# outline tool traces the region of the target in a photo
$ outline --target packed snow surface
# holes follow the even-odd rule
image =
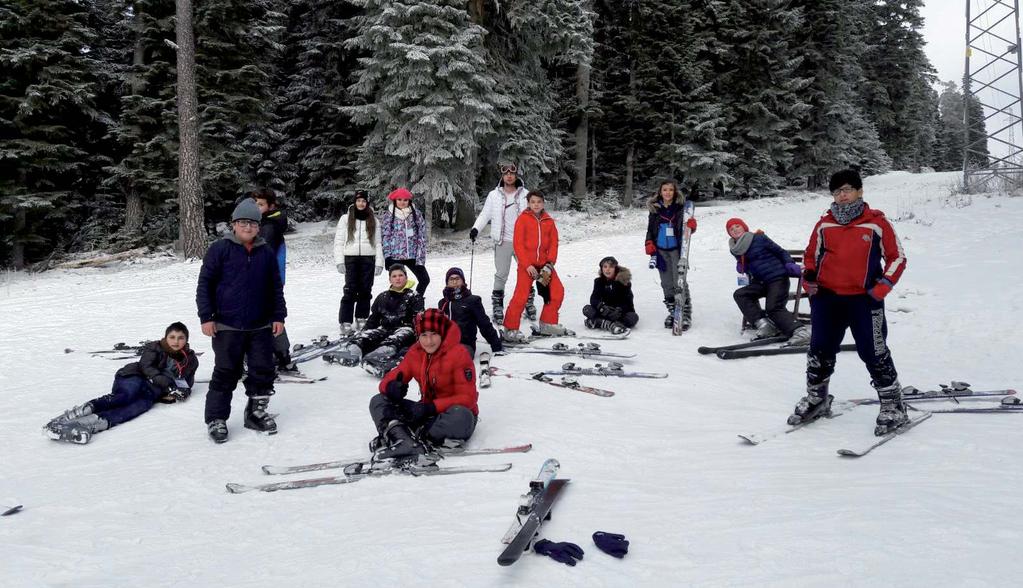
[[[804,387],[804,357],[788,356],[725,361],[695,353],[698,346],[738,342],[740,317],[731,296],[736,278],[724,231],[725,220],[737,215],[787,248],[801,248],[831,199],[824,193],[794,193],[773,199],[699,206],[691,256],[694,327],[679,338],[663,327],[661,292],[643,250],[645,211],[630,211],[614,219],[587,219],[554,211],[565,237],[557,267],[568,288],[561,321],[579,331],[599,258],[611,253],[632,270],[640,323],[628,340],[603,342],[604,349],[640,354],[626,368],[671,373],[666,380],[583,378],[583,383],[613,389],[615,397],[603,398],[529,381],[498,378],[480,396],[481,417],[472,447],[534,443],[532,453],[448,459],[445,466],[512,462],[510,472],[421,478],[387,477],[345,485],[272,493],[227,494],[224,484],[278,481],[261,473],[259,465],[303,463],[363,455],[374,432],[366,409],[377,382],[366,373],[316,360],[301,366],[310,375],[330,377],[315,385],[280,385],[271,403],[281,432],[268,438],[242,428],[242,388],[236,391],[228,444],[208,441],[203,420],[204,384],[186,404],[163,405],[78,447],[41,437],[40,426],[66,408],[107,392],[119,363],[86,352],[160,336],[169,322],[184,320],[202,357],[198,377],[209,377],[213,359],[209,339],[201,335],[193,301],[199,262],[158,261],[111,268],[4,275],[0,284],[5,329],[0,330],[0,458],[0,505],[25,504],[23,512],[0,519],[0,583],[4,586],[682,586],[1010,586],[1022,579],[1018,509],[1023,470],[1014,449],[1023,441],[1023,414],[939,414],[860,460],[838,457],[835,450],[870,441],[877,408],[868,406],[754,447],[741,443],[736,434],[770,432],[782,426]],[[890,174],[866,179],[865,199],[894,219],[909,266],[887,301],[890,344],[902,384],[929,390],[949,380],[966,380],[976,389],[1020,388],[1023,199],[997,194],[952,196],[956,174]],[[329,255],[333,226],[320,222],[289,236],[288,327],[293,343],[335,332],[342,282]],[[570,483],[541,532],[545,538],[578,543],[587,555],[574,569],[530,553],[509,569],[495,563],[519,496],[546,457],[556,457]],[[427,259],[432,279],[426,305],[437,304],[445,269],[460,265],[489,308],[493,266],[489,241],[481,237],[471,258],[468,240],[461,237]],[[830,388],[838,400],[872,396],[867,373],[854,353],[842,353]],[[495,358],[495,366],[524,373],[568,361],[554,356],[514,354]],[[624,533],[632,544],[623,561],[601,553],[589,537],[597,530]]]

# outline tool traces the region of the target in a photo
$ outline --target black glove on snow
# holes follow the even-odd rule
[[[578,545],[568,542],[553,542],[543,539],[534,544],[534,552],[539,554],[548,556],[557,561],[571,566],[575,566],[578,560],[583,558],[584,552]]]
[[[592,537],[594,542],[600,550],[617,558],[623,558],[628,551],[629,541],[625,539],[625,536],[621,534],[610,533],[599,531],[594,533]]]
[[[388,383],[385,388],[385,396],[393,402],[399,402],[406,397],[408,389],[408,384],[403,381],[403,376],[399,373],[396,378]]]

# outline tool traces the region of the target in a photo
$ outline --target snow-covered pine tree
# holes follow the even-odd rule
[[[366,103],[345,108],[355,122],[371,126],[361,148],[357,166],[368,187],[384,190],[403,185],[417,195],[424,196],[427,218],[431,220],[433,200],[477,199],[468,189],[475,176],[474,164],[481,141],[493,133],[497,109],[508,105],[508,99],[496,90],[497,82],[490,72],[483,57],[482,42],[486,30],[471,22],[464,1],[357,0],[365,12],[355,19],[357,34],[348,43],[364,52],[356,81],[350,91],[366,98]]]
[[[861,64],[866,48],[864,36],[870,21],[868,3],[839,0],[795,0],[792,5],[802,7],[805,25],[797,32],[794,47],[803,57],[796,75],[813,80],[803,91],[804,99],[811,107],[802,118],[789,177],[804,176],[810,189],[818,188],[830,173],[841,168],[856,164],[866,173],[878,173],[889,170],[890,159],[885,152],[873,124],[866,116],[857,87],[865,81]]]
[[[935,80],[934,70],[924,52],[925,41],[921,32],[924,23],[920,12],[923,0],[878,0],[869,4],[869,22],[863,33],[868,47],[861,62],[866,80],[860,87],[867,114],[876,127],[878,135],[895,168],[916,170],[930,161],[936,129],[937,97],[932,87]]]
[[[964,105],[963,94],[954,82],[946,82],[939,98],[939,126],[933,166],[936,170],[943,171],[962,170],[966,132],[963,109]],[[971,153],[967,164],[973,168],[986,168],[989,164],[986,142],[979,140],[987,132],[983,120],[983,108],[974,96],[969,98],[970,112],[969,119],[977,128],[971,130],[970,136],[976,150],[983,153]]]
[[[802,99],[802,91],[810,81],[796,74],[801,58],[793,44],[794,34],[803,25],[801,12],[787,0],[732,0],[719,3],[713,19],[709,53],[714,64],[714,95],[724,110],[727,127],[728,152],[735,156],[728,165],[729,183],[735,192],[745,196],[769,195],[785,184],[785,179],[779,172],[790,167],[800,119],[807,114],[809,107]]]
[[[267,171],[261,168],[264,155],[272,150],[274,139],[271,133],[271,97],[274,91],[275,67],[279,60],[285,15],[277,9],[284,0],[206,0],[195,4],[195,28],[198,69],[197,76],[202,176],[206,207],[212,218],[221,218],[229,212],[239,194],[252,188],[256,176]]]
[[[280,184],[289,195],[290,208],[301,217],[304,210],[336,210],[341,204],[344,186],[353,182],[357,175],[355,160],[364,129],[356,127],[341,108],[354,102],[346,87],[346,80],[357,65],[354,52],[344,49],[344,39],[352,34],[347,25],[357,11],[352,5],[332,0],[303,0],[294,2],[288,7],[286,43],[277,84],[280,89],[274,101],[274,132],[279,138],[266,155],[266,160],[276,165],[273,177],[263,180],[268,185]],[[319,206],[303,206],[308,202]]]
[[[89,4],[70,0],[33,0],[5,3],[0,9],[0,182],[0,264],[19,268],[45,257],[74,236],[76,215],[90,205],[105,158],[92,150],[105,134],[110,115],[97,108],[99,62],[92,56],[99,36],[90,26]]]

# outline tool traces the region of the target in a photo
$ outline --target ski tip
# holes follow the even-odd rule
[[[264,474],[273,475],[277,474],[279,470],[277,466],[265,465],[260,468]]]
[[[252,487],[241,484],[233,483],[226,484],[226,488],[229,493],[240,494],[249,491],[253,489]]]
[[[836,451],[839,456],[848,457],[860,457],[864,454],[852,450],[846,449],[840,449]]]
[[[747,435],[739,434],[738,437],[745,442],[750,445],[758,445],[760,442],[755,435]]]
[[[18,505],[11,507],[6,510],[2,513],[0,513],[0,516],[9,516],[21,511],[23,509],[23,505]]]

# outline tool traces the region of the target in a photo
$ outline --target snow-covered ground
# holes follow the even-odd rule
[[[633,270],[640,324],[628,341],[604,343],[605,348],[640,354],[628,368],[670,372],[668,380],[583,379],[617,393],[604,399],[528,381],[499,378],[480,397],[481,418],[472,446],[534,443],[531,454],[450,459],[449,465],[512,461],[511,472],[411,479],[399,477],[271,494],[228,495],[225,482],[266,482],[259,465],[309,462],[359,455],[374,432],[366,409],[377,382],[359,370],[310,361],[303,370],[330,378],[316,385],[280,385],[273,402],[281,434],[264,438],[241,427],[242,393],[235,398],[230,441],[220,447],[208,441],[203,420],[203,385],[186,404],[158,407],[80,447],[42,438],[39,427],[61,410],[107,391],[118,364],[84,352],[159,336],[173,320],[185,320],[202,355],[199,377],[211,373],[211,343],[199,332],[193,297],[199,262],[156,262],[109,270],[52,271],[41,275],[7,274],[0,283],[4,327],[0,332],[0,504],[23,503],[24,512],[0,519],[0,586],[533,586],[1017,586],[1023,566],[1013,554],[1023,536],[1016,511],[1023,474],[1014,451],[1023,439],[1023,415],[939,415],[858,461],[840,458],[834,450],[871,438],[875,411],[871,406],[756,447],[742,444],[735,434],[768,431],[783,423],[803,389],[804,358],[792,356],[725,361],[695,353],[698,346],[736,342],[740,318],[731,297],[736,279],[723,228],[725,219],[738,215],[786,247],[801,248],[830,199],[824,194],[793,194],[783,198],[701,207],[691,260],[695,327],[681,338],[664,329],[660,290],[642,249],[645,214],[634,210],[614,222],[563,221],[562,232],[576,237],[562,248],[558,266],[568,290],[561,321],[578,331],[598,259],[610,253]],[[997,195],[950,197],[955,174],[891,174],[866,180],[866,200],[895,218],[909,266],[888,302],[891,346],[902,383],[928,389],[954,378],[979,388],[1020,388],[1020,317],[1023,313],[1019,228],[1023,223],[1023,199]],[[291,238],[287,289],[289,332],[294,343],[335,330],[341,282],[328,253],[334,227],[318,223]],[[557,457],[571,482],[541,534],[553,540],[577,542],[587,555],[574,569],[529,553],[509,569],[495,562],[519,496],[545,457]],[[831,389],[838,399],[872,396],[866,372],[854,354],[842,353]],[[427,304],[436,304],[445,268],[470,265],[467,241],[461,253],[427,260],[433,279]],[[625,533],[632,549],[623,561],[600,553],[589,538],[597,530]],[[493,259],[481,240],[474,259],[474,290],[488,299]],[[511,355],[497,358],[497,366],[520,371],[561,365],[556,356]]]

